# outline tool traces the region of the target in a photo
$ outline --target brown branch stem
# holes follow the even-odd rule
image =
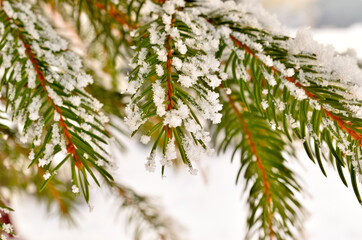
[[[49,93],[47,89],[47,82],[45,77],[40,67],[38,60],[37,60],[33,51],[30,46],[23,37],[21,33],[20,28],[14,19],[10,18],[7,14],[4,9],[1,10],[4,12],[9,23],[13,23],[18,27],[16,28],[18,29],[14,30],[14,33],[23,44],[23,45],[26,50],[26,54],[30,60],[36,73],[38,77],[38,79],[43,89],[46,93],[49,101],[52,106],[54,106],[55,111],[60,115],[59,125],[63,128],[64,132],[64,135],[67,141],[67,152],[73,156],[74,157],[76,166],[80,169],[84,166],[83,165],[75,151],[75,147],[73,142],[71,140],[71,135],[68,129],[68,127],[64,121],[61,109],[57,106],[49,95]]]
[[[269,181],[265,167],[262,161],[258,155],[258,152],[254,141],[253,140],[252,133],[249,131],[248,126],[241,112],[237,107],[230,95],[227,94],[228,101],[233,110],[235,114],[239,119],[243,127],[244,131],[247,136],[248,141],[251,148],[252,152],[256,158],[256,160],[257,166],[261,174],[263,182],[264,188],[264,193],[267,197],[267,207],[268,219],[269,231],[270,239],[273,239],[274,233],[272,225],[272,215],[271,208],[272,194]],[[221,88],[223,88],[223,85],[221,85]]]
[[[168,103],[167,109],[168,111],[172,109],[173,108],[173,104],[172,95],[173,97],[171,81],[172,81],[172,51],[171,47],[172,41],[172,37],[168,35],[168,39],[166,41],[166,48],[168,53],[167,56],[166,76],[167,88],[167,94],[169,105]]]
[[[166,72],[167,92],[168,102],[167,111],[170,111],[173,107],[174,104],[172,98],[173,94],[173,90],[171,82],[172,82],[172,39],[171,35],[168,35],[166,39],[166,44],[165,42],[167,53],[167,57]],[[167,135],[169,139],[171,136],[171,129],[168,127],[164,126],[165,129],[167,129]],[[172,16],[171,25],[172,26],[174,22],[174,16]]]
[[[138,27],[136,24],[132,23],[127,15],[128,14],[123,13],[117,9],[115,5],[113,4],[109,4],[108,9],[107,9],[110,16],[114,18],[117,22],[123,25],[128,26],[129,29],[137,29]],[[96,5],[99,9],[106,10],[106,5],[102,3],[97,2]]]

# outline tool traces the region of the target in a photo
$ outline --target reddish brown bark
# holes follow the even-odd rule
[[[243,117],[242,113],[239,111],[230,95],[227,95],[228,99],[228,101],[233,110],[235,114],[239,119],[243,127],[243,129],[247,136],[249,144],[253,153],[256,158],[256,160],[257,166],[261,174],[263,182],[264,188],[264,194],[265,194],[267,198],[267,202],[268,206],[267,205],[268,217],[268,223],[270,239],[273,239],[274,233],[272,225],[272,214],[271,209],[272,193],[270,189],[270,185],[269,180],[267,176],[267,173],[262,161],[258,155],[258,152],[254,141],[251,132],[249,131],[248,126],[246,122]]]
[[[71,135],[69,132],[68,127],[65,122],[64,122],[62,113],[60,109],[57,105],[56,106],[51,98],[50,99],[49,93],[47,89],[47,82],[43,73],[40,68],[39,62],[38,61],[35,56],[35,55],[30,46],[22,36],[18,26],[18,29],[13,31],[17,35],[19,40],[23,43],[24,48],[26,49],[26,53],[32,64],[35,72],[36,72],[39,81],[43,89],[46,93],[49,101],[52,106],[54,106],[55,110],[60,116],[59,124],[63,128],[64,132],[64,136],[66,137],[67,143],[67,151],[74,157],[76,166],[80,169],[84,166],[83,165],[75,151],[75,147],[72,141],[71,140]],[[13,22],[15,24],[17,23],[9,17],[8,16],[4,10],[2,9],[6,15],[7,18],[9,22]]]

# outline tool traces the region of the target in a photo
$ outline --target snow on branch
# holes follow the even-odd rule
[[[32,164],[36,163],[45,170],[44,179],[48,181],[65,162],[69,157],[71,161],[74,184],[78,186],[78,178],[75,174],[74,165],[83,175],[84,186],[87,186],[86,171],[97,181],[90,167],[95,168],[108,180],[113,178],[102,168],[108,162],[107,141],[108,135],[105,131],[103,126],[109,119],[100,112],[102,104],[85,92],[84,88],[93,81],[91,76],[82,71],[82,63],[78,56],[68,50],[66,41],[60,37],[42,17],[33,13],[30,5],[9,1],[3,1],[1,8],[0,16],[1,54],[2,58],[1,71],[1,93],[6,100],[5,105],[12,117],[13,122],[18,124],[22,135],[21,139],[24,143],[31,142],[32,150],[29,155]],[[54,167],[53,159],[58,153],[66,157]]]
[[[215,135],[224,129],[226,140],[215,143],[219,149],[226,149],[240,138],[244,140],[238,147],[242,153],[249,153],[245,159],[241,159],[242,169],[248,167],[245,171],[258,176],[253,190],[259,194],[254,200],[265,199],[265,215],[260,218],[268,216],[273,220],[263,222],[264,235],[280,237],[273,228],[279,221],[268,211],[278,211],[284,222],[300,218],[295,210],[300,205],[288,190],[276,200],[273,188],[279,188],[275,178],[290,183],[290,187],[300,192],[300,187],[280,159],[282,149],[278,148],[273,141],[277,141],[284,146],[295,140],[300,140],[309,158],[318,164],[324,174],[323,159],[335,165],[342,182],[347,185],[343,170],[343,166],[349,170],[352,186],[358,200],[362,203],[356,180],[362,180],[361,158],[362,152],[362,124],[361,120],[362,104],[362,71],[357,64],[357,60],[349,56],[337,54],[335,50],[319,44],[305,31],[300,31],[295,38],[289,37],[280,24],[259,6],[246,4],[238,5],[232,1],[195,1],[167,0],[163,1],[147,1],[147,5],[152,11],[149,22],[133,32],[136,54],[130,65],[133,69],[129,75],[128,93],[133,96],[126,110],[127,116],[125,120],[134,134],[138,131],[145,135],[139,137],[145,145],[152,140],[153,146],[146,165],[149,170],[155,170],[156,149],[160,148],[162,152],[161,166],[167,166],[178,154],[191,169],[191,160],[200,158],[210,138],[205,120],[219,125]],[[286,216],[279,202],[294,202],[291,217]],[[258,207],[249,202],[254,214],[250,219],[254,219]],[[263,134],[266,139],[268,135],[276,137],[265,141],[258,138]],[[232,114],[237,115],[237,123],[226,118],[232,118]],[[253,227],[256,222],[249,222],[249,228]],[[276,174],[279,169],[276,165],[285,171]],[[260,185],[265,189],[262,193]]]
[[[315,158],[324,174],[324,170],[321,156],[327,159],[332,155],[342,182],[347,185],[343,172],[342,167],[347,166],[351,176],[351,182],[358,201],[362,203],[356,183],[357,175],[361,180],[362,126],[361,122],[362,100],[362,71],[357,64],[357,60],[350,56],[337,54],[331,47],[318,44],[305,30],[298,32],[296,38],[291,38],[282,32],[276,32],[265,23],[265,12],[256,10],[255,6],[241,6],[234,3],[219,3],[217,8],[210,7],[211,13],[206,14],[208,21],[218,27],[224,43],[222,56],[227,57],[236,86],[240,89],[244,105],[252,112],[252,104],[260,114],[268,120],[273,129],[283,131],[290,140],[294,138],[301,139],[306,152],[313,162]]]
[[[163,152],[161,162],[162,167],[172,165],[172,160],[177,158],[177,149],[185,164],[194,172],[191,162],[200,159],[202,155],[210,153],[208,145],[210,141],[209,133],[203,130],[203,120],[210,120],[214,123],[220,122],[221,115],[218,111],[222,110],[219,101],[219,95],[214,89],[219,86],[222,80],[219,76],[225,76],[220,70],[220,62],[214,57],[219,48],[219,39],[214,27],[203,18],[194,15],[192,11],[182,10],[185,5],[184,1],[168,1],[161,7],[155,5],[155,19],[134,33],[134,39],[139,42],[136,47],[136,55],[131,63],[132,71],[129,76],[128,93],[132,94],[132,100],[126,109],[127,116],[125,120],[132,131],[136,131],[146,124],[152,124],[155,128],[146,135],[150,138],[154,132],[156,139],[155,145],[156,147],[161,135],[165,136],[163,143]],[[146,165],[149,170],[154,170],[155,146]]]
[[[134,69],[130,75],[128,92],[133,95],[133,100],[127,108],[128,116],[126,120],[133,132],[156,116],[163,121],[163,125],[158,125],[159,120],[154,122],[163,133],[162,126],[169,132],[173,128],[184,127],[189,120],[190,115],[177,116],[176,112],[186,104],[186,109],[199,111],[192,113],[191,121],[200,116],[218,123],[220,118],[217,87],[231,75],[237,75],[247,85],[255,86],[254,99],[247,99],[244,103],[248,106],[247,101],[254,101],[262,117],[271,114],[282,117],[272,120],[268,117],[271,124],[276,126],[282,119],[294,126],[298,124],[301,129],[293,128],[296,136],[304,141],[311,136],[319,149],[324,146],[332,147],[331,152],[341,152],[349,158],[348,162],[358,162],[361,151],[362,137],[360,122],[362,94],[361,71],[352,57],[337,55],[334,50],[316,43],[307,33],[300,31],[295,38],[291,38],[282,31],[280,25],[259,6],[237,5],[233,2],[209,1],[194,3],[172,0],[148,3],[154,9],[153,20],[135,33],[135,39],[138,43],[136,50],[137,54],[131,65]],[[220,72],[220,62],[229,62],[233,56],[222,54],[229,51],[238,58],[232,71]],[[304,144],[308,154],[312,158],[307,141]],[[252,82],[247,72],[252,72],[252,78],[261,78]],[[290,138],[289,129],[284,129],[286,135]],[[141,108],[137,103],[144,103],[145,108]],[[339,156],[340,164],[345,165]]]

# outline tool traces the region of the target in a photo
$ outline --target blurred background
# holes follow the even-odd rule
[[[145,172],[144,165],[149,149],[138,144],[135,139],[130,141],[125,139],[128,149],[126,153],[114,152],[115,157],[119,160],[116,177],[140,192],[152,196],[156,202],[163,206],[166,213],[177,219],[181,227],[183,239],[188,240],[231,240],[242,239],[245,229],[244,223],[247,210],[243,202],[242,187],[233,185],[238,168],[238,162],[230,163],[230,154],[205,160],[200,164],[201,174],[192,177],[186,170],[180,170],[176,172],[167,172],[163,179],[158,168],[155,173]],[[300,162],[290,164],[296,169],[309,192],[302,197],[309,213],[304,234],[304,239],[319,240],[362,240],[362,208],[358,205],[352,190],[344,187],[334,169],[327,169],[328,179],[324,177],[317,166],[313,164],[301,149],[300,154]],[[125,219],[118,212],[115,199],[110,198],[99,189],[94,186],[90,207],[86,206],[80,208],[75,220],[79,223],[77,228],[69,228],[70,224],[46,213],[46,206],[24,195],[17,196],[15,203],[15,224],[20,236],[27,240],[83,240],[117,239],[126,240],[131,239],[125,224]],[[343,52],[352,48],[361,59],[362,57],[362,0],[244,0],[255,4],[259,2],[271,12],[277,15],[280,21],[290,29],[291,35],[298,28],[311,26],[316,38],[321,43],[333,44],[337,50]]]
[[[271,12],[277,15],[279,20],[288,27],[293,28],[297,27],[310,26],[314,28],[321,28],[330,27],[345,28],[357,23],[362,22],[362,16],[361,12],[362,6],[362,0],[288,0],[239,0],[239,2],[246,2],[257,3],[261,2],[263,6]]]

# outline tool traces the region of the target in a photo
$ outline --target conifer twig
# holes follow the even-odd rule
[[[230,95],[228,93],[227,95],[228,101],[234,112],[240,121],[243,127],[244,132],[247,136],[249,144],[253,153],[256,158],[257,165],[262,177],[263,181],[264,189],[264,193],[267,197],[267,201],[268,207],[267,206],[268,219],[268,223],[270,240],[272,240],[274,235],[274,233],[272,225],[272,215],[271,206],[272,198],[272,194],[270,190],[270,183],[269,183],[265,167],[261,159],[258,155],[257,149],[254,142],[253,141],[252,135],[248,128],[248,126],[243,117],[242,113],[239,111]],[[220,87],[223,88],[223,86]]]
[[[78,156],[76,153],[74,144],[71,140],[71,134],[69,133],[67,124],[64,122],[62,112],[60,109],[54,102],[50,97],[47,88],[47,82],[43,73],[40,69],[40,67],[38,61],[35,56],[34,52],[32,51],[31,47],[22,36],[22,34],[19,26],[14,19],[10,18],[2,7],[1,11],[2,10],[5,14],[9,22],[9,24],[13,23],[17,26],[17,30],[13,32],[16,34],[23,44],[26,50],[26,53],[30,60],[38,77],[40,83],[43,89],[46,93],[48,99],[50,103],[54,108],[59,115],[59,125],[63,128],[64,132],[64,135],[67,141],[67,152],[74,156],[76,167],[77,165],[78,169],[82,169],[83,165]],[[2,2],[1,5],[2,6]]]
[[[349,122],[348,123],[343,120],[338,116],[335,115],[321,106],[327,117],[328,117],[332,120],[336,121],[339,127],[346,132],[357,141],[358,141],[360,146],[362,146],[362,134],[357,133],[357,132],[352,129],[348,128],[348,126],[352,126],[354,124]],[[285,79],[290,82],[293,83],[299,88],[303,89],[308,97],[318,100],[319,100],[318,97],[314,94],[305,89],[303,85],[297,81],[297,79],[292,77],[284,76],[284,80]],[[246,44],[242,43],[232,35],[230,33],[230,38],[234,41],[237,46],[244,49],[244,50],[255,58],[258,59],[258,57]],[[265,67],[270,68],[275,74],[279,74],[279,72],[276,68],[272,66],[272,67],[267,66],[263,61],[261,61]]]

